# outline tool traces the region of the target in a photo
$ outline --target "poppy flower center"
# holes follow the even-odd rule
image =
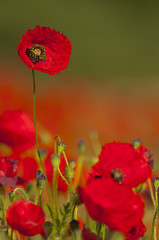
[[[124,178],[125,175],[124,174],[121,169],[117,168],[115,168],[115,169],[110,171],[111,175],[113,178],[113,179],[119,183],[121,183],[121,182]]]
[[[42,46],[38,44],[36,44],[32,46],[31,47],[26,49],[26,55],[30,58],[33,63],[34,64],[35,64],[41,61],[44,62],[46,59],[46,52],[45,47]]]

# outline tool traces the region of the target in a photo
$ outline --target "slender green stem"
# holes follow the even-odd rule
[[[56,143],[57,137],[58,139],[61,143],[61,139],[59,135],[56,135],[54,139],[54,152],[57,153],[57,141]]]
[[[70,183],[69,195],[70,193],[70,202],[71,216],[71,220],[73,220],[73,208],[72,197],[73,193],[72,188],[72,180]]]
[[[34,70],[32,70],[33,84],[33,113],[34,121],[35,133],[36,143],[36,147],[40,162],[41,167],[44,174],[46,175],[42,160],[41,155],[39,150],[38,141],[37,129],[36,122],[35,104],[35,96],[36,88],[35,79],[35,75]],[[46,184],[48,196],[51,207],[52,206],[52,202],[51,195],[49,187],[48,181],[46,181]]]
[[[53,240],[55,239],[56,229],[56,223],[57,213],[56,198],[56,193],[57,195],[56,190],[56,185],[57,173],[57,169],[55,166],[53,169],[53,229],[52,234]]]
[[[35,200],[35,204],[37,204],[38,196],[39,188],[36,183],[36,187]]]
[[[55,195],[55,200],[56,210],[57,214],[56,212],[58,218],[58,207],[57,202],[58,188],[58,173],[57,171],[56,182]]]
[[[39,192],[39,202],[41,209],[42,207],[42,187],[40,187]]]
[[[69,185],[69,183],[63,175],[60,170],[59,167],[57,169],[59,174],[63,180],[64,180],[67,185],[69,189],[70,201],[71,216],[71,220],[72,220],[73,214],[73,210],[72,195],[73,191],[72,190],[72,181]]]
[[[67,165],[68,165],[68,161],[66,156],[65,151],[63,151],[63,155]]]
[[[2,193],[0,192],[1,203],[2,217],[4,226],[5,224],[5,215],[4,202],[4,198]]]
[[[152,239],[157,240],[156,230],[157,220],[158,206],[158,192],[156,188],[155,191],[155,200],[156,204],[155,211],[153,219],[152,227],[152,231],[151,240],[154,240]]]
[[[148,182],[150,194],[154,207],[155,209],[156,205],[154,196],[153,191],[151,180],[152,179],[148,178]]]
[[[73,240],[76,240],[75,233],[73,231],[72,234]]]
[[[20,190],[22,192],[25,199],[28,200],[28,197],[23,189],[19,187],[18,187],[16,188],[15,188],[13,192],[13,197],[15,195],[16,191]]]
[[[64,180],[67,185],[69,189],[70,192],[71,190],[71,188],[69,183],[63,175],[60,170],[59,167],[57,169],[59,174],[63,180]]]
[[[102,231],[103,229],[102,236],[102,240],[105,240],[106,234],[106,225],[104,225]]]
[[[11,240],[13,240],[13,229],[11,229]]]

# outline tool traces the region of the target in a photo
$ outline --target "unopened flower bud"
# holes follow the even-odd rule
[[[50,158],[51,158],[51,162],[53,166],[54,167],[58,167],[60,163],[60,156],[57,154],[52,154]]]
[[[37,170],[36,173],[36,182],[38,180],[38,176],[43,172],[41,170]]]
[[[15,195],[13,191],[12,191],[8,193],[9,199],[12,203],[13,203],[15,199]]]
[[[61,141],[62,142],[58,142],[57,145],[57,152],[60,156],[61,153],[63,153],[64,149],[65,151],[66,145],[65,143]]]
[[[0,232],[6,232],[8,229],[9,228],[5,225],[0,225]]]
[[[79,230],[79,222],[76,220],[72,220],[70,223],[71,230],[74,232]]]
[[[44,228],[46,232],[47,237],[51,234],[53,229],[53,225],[50,221],[46,221],[44,224]]]
[[[47,150],[45,149],[40,149],[40,154],[42,159],[44,160],[47,155]]]
[[[69,159],[68,164],[69,162],[69,164],[72,168],[73,169],[74,169],[76,165],[76,161],[73,159]]]
[[[152,179],[153,184],[156,191],[159,187],[159,177],[156,177]]]
[[[133,141],[134,150],[135,149],[137,149],[142,143],[140,139],[139,138],[135,138]]]
[[[39,170],[36,172],[36,176],[37,186],[41,187],[45,184],[46,180],[46,176]]]
[[[81,205],[82,203],[80,200],[78,192],[74,192],[76,193],[73,193],[73,204],[76,205]]]
[[[84,153],[86,146],[86,145],[85,141],[81,139],[81,140],[78,141],[78,146],[80,153]]]
[[[71,181],[73,179],[74,175],[74,171],[70,165],[68,164],[65,168],[65,176],[68,181]]]

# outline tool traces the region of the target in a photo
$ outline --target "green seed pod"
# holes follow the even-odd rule
[[[68,164],[65,168],[65,176],[68,181],[71,181],[73,179],[74,175],[74,171],[70,165]]]
[[[53,166],[54,167],[58,167],[60,163],[60,156],[57,154],[52,154],[50,158],[51,158],[51,162]]]
[[[138,138],[137,138],[133,140],[133,143],[134,149],[137,149],[141,144],[142,143],[140,139]]]
[[[57,152],[60,156],[61,153],[63,153],[64,149],[65,151],[66,145],[65,143],[61,141],[62,142],[58,142],[57,145]]]
[[[74,169],[76,165],[76,161],[73,159],[69,159],[68,164],[69,162],[69,164],[72,168],[73,169]]]
[[[46,232],[47,237],[51,234],[53,229],[53,225],[50,221],[46,221],[44,224],[44,228]]]

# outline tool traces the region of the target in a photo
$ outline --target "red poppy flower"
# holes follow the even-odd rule
[[[45,221],[45,218],[43,210],[38,206],[29,201],[28,201],[24,199],[20,199],[22,200],[17,200],[10,206],[9,207],[6,213],[6,218],[7,222],[12,229],[16,230],[20,233],[27,236],[32,236],[38,234],[42,234],[40,235],[45,236],[43,225]]]
[[[30,69],[34,69],[37,70],[41,72],[45,72],[50,74],[53,75],[57,73],[66,68],[69,63],[69,59],[71,54],[71,44],[67,37],[62,34],[64,33],[61,34],[53,29],[51,29],[48,27],[40,27],[38,24],[35,29],[31,30],[28,30],[25,35],[22,36],[20,43],[17,48],[19,56],[20,56],[22,62],[23,61]]]
[[[28,181],[35,180],[36,176],[36,172],[38,169],[38,164],[36,160],[32,157],[26,157],[18,160],[21,160],[19,161],[19,165],[17,170],[17,174],[21,177],[26,181]]]
[[[141,223],[134,227],[131,231],[126,234],[125,239],[126,240],[137,240],[143,237],[145,232],[147,231],[145,230],[147,230],[145,225],[144,225],[142,221]]]
[[[18,110],[14,111],[7,111],[3,113],[4,114],[0,116],[0,142],[4,143],[11,147],[14,151],[18,152],[22,152],[30,148],[35,145],[35,135],[34,124],[30,116],[28,116],[25,112]]]
[[[0,156],[0,176],[13,177],[15,177],[17,170],[17,163],[19,163],[15,160],[7,158],[9,157],[4,157]]]
[[[125,233],[129,232],[133,228],[142,221],[142,219],[144,212],[144,203],[139,195],[134,193],[131,188],[124,185],[122,185],[110,178],[101,177],[97,177],[85,185],[85,188],[78,188],[78,191],[80,199],[85,205],[90,216],[95,220],[102,223],[106,224],[109,228],[113,230],[117,230]]]
[[[151,169],[148,162],[149,158],[148,155],[144,155],[147,153],[147,149],[140,145],[140,147],[135,150],[133,146],[133,145],[126,143],[112,142],[114,143],[108,143],[104,145],[100,154],[98,163],[96,164],[92,167],[92,171],[89,177],[90,178],[97,176],[100,176],[111,177],[118,182],[132,187],[135,187],[144,182],[148,179],[147,178],[151,176]]]

